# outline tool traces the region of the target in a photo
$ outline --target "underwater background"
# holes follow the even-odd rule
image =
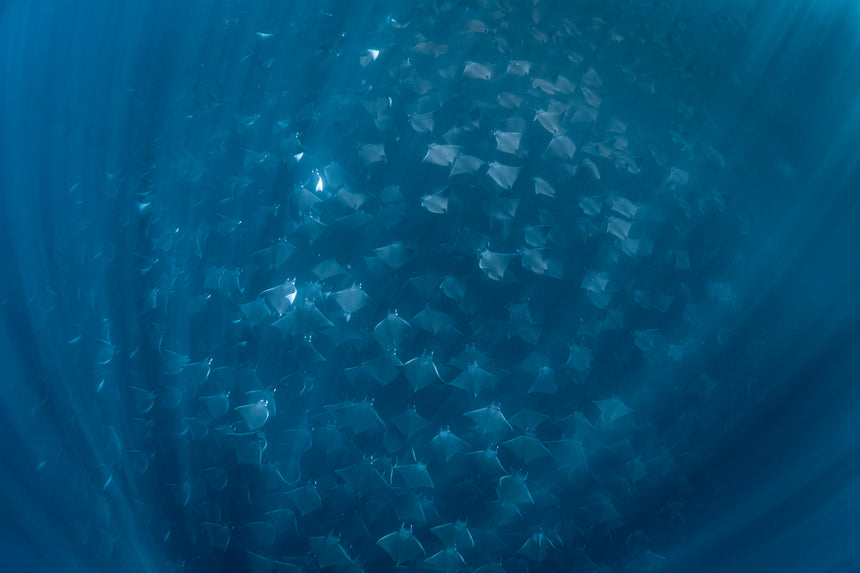
[[[0,544],[0,571],[257,572],[312,571],[804,571],[860,572],[860,385],[860,317],[859,6],[847,1],[504,0],[387,2],[7,0],[0,4]]]

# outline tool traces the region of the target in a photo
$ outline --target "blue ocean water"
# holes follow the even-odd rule
[[[847,1],[728,2],[503,0],[392,2],[53,2],[8,0],[0,5],[0,309],[0,397],[0,536],[3,571],[509,571],[859,571],[858,401],[858,113],[858,7]]]

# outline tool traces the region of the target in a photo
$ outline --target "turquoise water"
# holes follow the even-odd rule
[[[846,2],[491,2],[245,3],[8,2],[0,7],[1,356],[0,537],[8,570],[129,571],[854,571],[857,567],[857,317],[857,8]]]

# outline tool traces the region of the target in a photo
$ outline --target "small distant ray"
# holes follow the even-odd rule
[[[272,312],[268,305],[262,300],[254,300],[247,303],[240,304],[239,307],[251,327],[255,327],[272,318]]]
[[[427,152],[421,162],[429,163],[445,167],[451,167],[456,157],[461,152],[461,147],[456,145],[450,145],[430,144]]]
[[[610,281],[608,273],[604,271],[588,270],[580,286],[580,287],[590,292],[597,293],[601,293],[605,292]]]
[[[602,86],[602,80],[592,66],[582,75],[582,83],[589,86],[593,87],[598,88]]]
[[[408,335],[411,329],[410,324],[392,311],[387,316],[375,326],[373,333],[375,340],[386,350],[394,350]]]
[[[429,447],[444,457],[446,462],[456,455],[470,448],[469,444],[455,435],[448,428],[442,428],[436,436],[429,442]]]
[[[490,162],[487,174],[499,187],[506,190],[511,189],[516,181],[522,168],[520,167],[506,165],[496,162]]]
[[[446,547],[458,549],[475,547],[475,543],[471,533],[467,527],[467,521],[458,520],[457,521],[448,523],[431,528],[431,532],[435,534]]]
[[[221,393],[207,396],[202,396],[198,398],[204,405],[212,418],[219,418],[227,414],[230,408],[229,395],[226,391]]]
[[[392,507],[397,519],[403,522],[410,522],[418,524],[425,524],[428,520],[424,508],[424,499],[417,492],[410,492],[409,494],[395,497],[392,501]]]
[[[277,531],[272,523],[265,521],[259,521],[255,522],[248,522],[242,525],[238,530],[240,538],[246,543],[256,548],[263,547],[271,547],[275,543],[277,536]]]
[[[585,373],[590,370],[593,353],[591,349],[574,343],[570,345],[570,352],[565,367],[578,372]]]
[[[224,524],[208,522],[201,522],[200,526],[211,547],[215,548],[221,551],[226,551],[231,539],[231,528]]]
[[[346,229],[355,230],[370,224],[373,220],[373,215],[368,214],[363,211],[355,211],[354,213],[350,213],[334,220],[337,224]]]
[[[492,562],[481,566],[475,569],[473,573],[507,573],[503,566],[498,562]]]
[[[380,384],[386,386],[397,378],[403,364],[391,350],[386,352],[374,358],[362,362],[360,368]]]
[[[287,497],[295,507],[301,517],[322,509],[322,500],[314,483],[310,483],[306,485],[287,492]]]
[[[463,390],[475,396],[494,388],[497,382],[497,377],[483,369],[476,363],[471,363],[453,380],[449,384],[449,385]]]
[[[462,302],[468,290],[468,285],[466,277],[448,276],[441,281],[440,288],[444,295],[453,300]]]
[[[466,455],[471,469],[477,475],[481,477],[498,477],[507,473],[498,458],[498,453],[497,448],[491,446],[486,449],[473,452]]]
[[[521,512],[516,504],[506,504],[497,500],[486,503],[486,506],[490,516],[491,521],[495,527],[518,523],[521,523],[523,517]]]
[[[582,210],[587,216],[592,217],[599,215],[602,209],[602,204],[597,198],[591,197],[582,197],[579,202],[579,206]]]
[[[558,469],[562,470],[583,469],[588,469],[588,464],[586,454],[581,442],[572,438],[565,438],[561,440],[546,442],[545,444],[552,454]]]
[[[554,198],[556,195],[556,191],[554,187],[547,181],[539,177],[533,177],[535,194],[538,195]]]
[[[415,392],[427,387],[443,383],[437,367],[433,360],[432,355],[425,353],[420,356],[414,358],[404,363],[402,369],[404,376],[412,387]]]
[[[466,78],[488,81],[492,79],[492,71],[489,66],[475,62],[467,62],[464,68],[463,77]]]
[[[156,396],[154,392],[134,386],[129,386],[128,390],[134,404],[135,412],[139,414],[144,414],[152,410],[155,402]],[[227,408],[229,410],[229,402]]]
[[[447,213],[449,200],[449,188],[445,188],[435,193],[426,195],[421,198],[421,206],[430,213],[437,214]]]
[[[559,279],[563,278],[564,270],[564,263],[562,259],[558,258],[546,257],[547,249],[540,249],[520,248],[521,260],[521,265],[526,269],[536,274]]]
[[[301,573],[302,570],[300,566],[290,563],[279,561],[250,551],[246,551],[251,563],[251,570],[255,573]]]
[[[414,408],[407,408],[403,413],[391,419],[392,424],[404,437],[408,442],[417,434],[430,426],[430,422],[416,412]]]
[[[236,407],[235,409],[245,422],[249,431],[254,431],[262,427],[267,421],[269,417],[268,402],[265,400],[259,400],[251,404]]]
[[[588,106],[584,106],[576,109],[576,110],[571,118],[571,122],[576,124],[587,123],[596,123],[598,116],[598,109]]]
[[[496,140],[496,148],[499,152],[515,155],[519,154],[521,141],[523,133],[495,131],[493,134]]]
[[[597,166],[592,160],[588,158],[584,158],[581,162],[577,172],[581,170],[589,177],[595,181],[600,181],[601,177],[600,172]]]
[[[485,161],[477,157],[464,154],[459,154],[454,161],[451,170],[449,174],[449,178],[465,174],[474,174],[480,171],[485,164]]]
[[[236,457],[237,463],[241,465],[248,465],[260,468],[261,464],[262,455],[267,446],[267,442],[262,435],[255,432],[247,433],[230,433],[226,435],[234,449]]]
[[[524,465],[528,465],[535,461],[545,457],[551,457],[551,452],[545,447],[543,443],[530,432],[528,432],[500,444],[504,449],[513,455],[515,459]]]
[[[503,223],[509,222],[515,219],[520,199],[515,197],[508,197],[499,196],[492,198],[487,208],[488,215],[492,221]]]
[[[322,537],[312,537],[309,539],[313,555],[320,567],[324,569],[330,567],[337,568],[351,566],[355,564],[349,556],[337,537],[332,534]]]
[[[334,195],[334,199],[339,203],[345,207],[352,210],[356,210],[362,207],[370,198],[370,196],[360,192],[355,191],[347,187],[343,187]]]
[[[632,223],[618,217],[609,217],[607,221],[607,232],[622,240],[627,239]]]
[[[520,95],[507,92],[501,92],[498,96],[497,100],[500,106],[504,108],[511,109],[518,108],[521,104],[524,98]]]
[[[611,423],[621,418],[630,414],[635,411],[629,407],[616,397],[612,397],[607,399],[594,401],[601,414],[601,418],[604,422]]]
[[[553,535],[553,540],[543,532],[539,531],[532,534],[524,543],[516,553],[530,560],[539,564],[546,560],[547,556],[552,552],[558,552],[562,540]]]
[[[396,270],[400,268],[408,262],[414,249],[400,242],[395,242],[390,244],[373,250],[374,255],[380,259],[385,265],[392,269]]]
[[[361,54],[359,58],[359,62],[362,68],[377,60],[381,52],[380,50],[376,49],[367,49]]]
[[[516,255],[499,253],[494,252],[484,248],[480,253],[479,258],[479,268],[484,271],[487,277],[495,281],[499,281],[503,279],[511,262]]]
[[[495,404],[483,408],[462,414],[474,422],[478,431],[492,442],[498,441],[513,432],[513,429],[508,421],[504,416],[499,406]]]
[[[559,134],[555,134],[548,145],[544,153],[544,157],[554,158],[558,159],[569,160],[573,157],[577,150],[575,143],[567,136]]]
[[[411,321],[411,325],[419,328],[431,334],[436,335],[445,332],[457,332],[454,326],[455,323],[453,318],[445,313],[428,307],[419,312]]]
[[[334,420],[338,428],[349,428],[354,434],[375,433],[385,430],[385,423],[373,407],[373,403],[367,399],[360,402],[345,402],[337,404],[325,406],[324,408]]]
[[[559,112],[553,112],[542,110],[538,110],[535,116],[535,120],[540,123],[543,128],[552,135],[559,133],[561,121],[563,114]]]
[[[548,80],[544,78],[533,78],[532,81],[532,86],[534,89],[542,91],[545,94],[550,96],[556,94],[557,90],[555,83]]]
[[[670,172],[666,180],[666,186],[671,190],[675,190],[682,187],[686,187],[689,183],[689,173],[686,171],[676,167],[671,167]]]
[[[476,19],[472,19],[467,21],[462,31],[462,34],[467,35],[481,35],[488,34],[489,30],[484,22]]]
[[[359,159],[364,167],[368,167],[376,164],[385,162],[387,159],[385,152],[385,147],[383,143],[379,143],[377,144],[364,144],[359,147],[358,151]]]
[[[535,344],[540,336],[540,331],[536,326],[531,316],[527,303],[513,303],[509,305],[509,315],[507,331],[507,340],[517,336],[524,341],[531,344]]]
[[[417,43],[412,49],[412,51],[418,53],[431,56],[436,58],[447,53],[449,49],[447,45],[428,41]]]
[[[567,94],[568,95],[573,94],[576,88],[576,84],[566,77],[560,74],[556,78],[554,85],[559,93]]]
[[[525,477],[522,474],[518,473],[513,475],[505,475],[500,478],[497,487],[497,496],[500,504],[505,505],[533,504],[534,500],[527,486]]]
[[[624,524],[621,518],[621,515],[615,507],[611,500],[607,498],[602,498],[589,504],[583,505],[579,508],[584,512],[586,520],[593,526],[605,527],[611,530],[619,527]]]
[[[229,476],[227,472],[224,468],[215,466],[217,467],[211,467],[203,470],[202,474],[207,487],[212,491],[222,491],[227,485],[229,481]]]
[[[351,316],[366,306],[369,300],[369,296],[356,284],[353,285],[347,289],[340,291],[331,294],[331,297],[342,311],[347,322],[349,322]]]
[[[427,112],[429,113],[413,114],[409,117],[410,126],[417,132],[423,134],[432,133],[435,124],[434,117],[432,112]]]
[[[420,488],[433,489],[435,486],[427,469],[427,465],[421,462],[417,462],[412,464],[396,465],[392,468],[392,486],[405,488],[411,490]]]
[[[288,311],[295,300],[297,292],[296,285],[292,281],[288,281],[283,284],[266,290],[261,293],[261,296],[275,313],[282,315]]]
[[[558,391],[557,375],[555,370],[551,367],[547,365],[540,368],[528,392],[531,394],[541,394],[556,395]]]
[[[506,74],[512,76],[521,77],[528,76],[530,71],[531,65],[530,61],[524,60],[511,60],[508,65],[506,70]]]
[[[353,490],[360,500],[379,490],[387,488],[388,484],[380,473],[373,466],[369,460],[365,460],[348,467],[335,470],[335,474],[343,480],[349,488]]]
[[[611,210],[616,213],[631,220],[634,219],[638,211],[639,207],[626,198],[620,197],[613,202]]]
[[[348,271],[333,258],[322,261],[310,270],[321,282],[331,278],[349,275]]]
[[[411,527],[407,528],[404,524],[399,530],[384,536],[376,542],[395,562],[398,567],[402,564],[412,562],[424,558],[425,552],[423,547],[413,534]]]
[[[458,573],[467,570],[467,565],[461,554],[451,547],[440,551],[425,560],[424,565],[429,568],[447,573]]]
[[[590,89],[584,86],[581,86],[580,89],[587,103],[591,106],[595,108],[599,108],[602,102],[602,98],[596,93]]]
[[[146,452],[139,450],[129,450],[126,452],[127,462],[127,466],[134,472],[139,475],[143,475],[148,471],[152,458],[155,457],[153,453]]]

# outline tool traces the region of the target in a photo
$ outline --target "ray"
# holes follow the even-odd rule
[[[429,442],[429,447],[444,457],[446,462],[456,455],[470,448],[469,444],[455,435],[448,428],[442,428],[436,436]]]
[[[517,554],[539,564],[545,561],[550,552],[559,552],[560,539],[552,539],[543,532],[539,531],[532,534],[523,544],[517,552]]]
[[[323,407],[332,417],[339,428],[345,428],[349,429],[356,434],[381,432],[385,429],[385,423],[373,407],[373,403],[367,399],[360,402],[345,402]]]
[[[264,400],[255,401],[257,402],[236,407],[235,410],[243,419],[247,427],[248,431],[254,431],[264,426],[269,418],[268,401]]]
[[[456,573],[467,570],[467,565],[461,554],[453,548],[448,548],[440,551],[425,560],[424,565],[431,569],[441,571],[444,573]]]
[[[497,489],[497,496],[500,503],[504,505],[533,504],[534,500],[527,486],[525,477],[518,473],[513,475],[506,475],[499,478]]]
[[[353,561],[349,556],[337,537],[332,534],[322,537],[311,537],[309,540],[312,552],[315,559],[321,568],[339,568],[353,565]]]
[[[461,153],[457,156],[452,165],[451,171],[449,173],[449,179],[459,175],[468,175],[477,173],[483,168],[486,163],[484,160],[474,156]]]
[[[490,163],[486,174],[501,188],[505,190],[511,189],[518,178],[522,168],[521,167],[506,165],[494,161]]]
[[[431,144],[428,148],[427,152],[422,161],[428,163],[445,167],[451,167],[456,157],[461,152],[461,147],[456,145],[449,145]]]
[[[380,538],[377,543],[395,562],[398,567],[402,564],[416,561],[424,558],[425,552],[423,547],[413,534],[411,527],[407,528],[404,524],[400,529]]]
[[[528,465],[539,459],[552,456],[551,452],[532,434],[528,432],[500,444],[502,448],[511,453],[517,461],[524,465]]]
[[[342,311],[347,323],[353,315],[367,305],[369,298],[359,285],[354,284],[347,289],[332,293],[331,297]]]
[[[493,134],[496,140],[496,149],[501,152],[513,155],[518,155],[520,151],[520,146],[523,133],[496,131]]]
[[[363,460],[363,461],[348,467],[335,470],[335,474],[343,480],[349,488],[353,490],[360,500],[373,493],[388,487],[387,483],[383,477],[373,466],[369,460]]]
[[[486,436],[490,441],[495,442],[501,439],[513,431],[512,427],[502,413],[500,408],[497,403],[483,408],[465,413],[464,416],[472,420],[481,434]]]
[[[410,324],[395,313],[391,312],[375,326],[373,333],[375,340],[386,350],[390,351],[395,349],[408,335],[411,329]]]
[[[451,548],[458,549],[475,547],[475,543],[465,521],[458,520],[453,522],[448,523],[431,528],[431,532],[433,532],[447,548]]]
[[[432,355],[425,353],[410,360],[403,364],[402,369],[403,374],[414,391],[418,391],[424,388],[436,385],[443,383],[437,367],[433,360]]]
[[[392,467],[392,485],[410,490],[414,490],[422,488],[433,489],[435,486],[427,469],[427,465],[421,462],[417,462],[413,464],[396,465]]]

